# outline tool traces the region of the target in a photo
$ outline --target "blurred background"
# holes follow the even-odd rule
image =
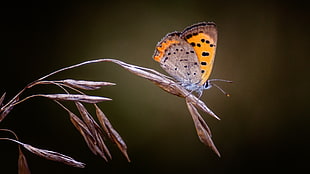
[[[223,157],[219,158],[199,141],[190,115],[187,109],[184,99],[168,94],[148,81],[138,77],[111,63],[104,63],[89,65],[63,72],[48,79],[53,80],[69,78],[115,82],[117,86],[103,88],[88,94],[110,97],[113,101],[100,103],[99,105],[126,142],[132,163],[128,163],[113,143],[108,143],[114,159],[108,162],[92,154],[80,135],[70,123],[67,113],[52,101],[42,98],[33,98],[14,108],[0,126],[14,130],[23,142],[42,148],[61,152],[87,164],[85,169],[79,169],[43,159],[25,151],[31,173],[130,173],[228,173],[295,172],[309,169],[309,101],[309,45],[310,41],[309,6],[301,1],[230,1],[186,0],[168,1],[120,1],[116,1],[33,4],[13,4],[1,6],[1,49],[1,82],[0,94],[7,92],[7,100],[12,97],[28,83],[54,70],[84,61],[99,58],[115,58],[129,63],[151,68],[163,72],[158,63],[152,60],[155,45],[168,33],[174,31],[182,31],[185,27],[201,21],[213,21],[218,25],[219,37],[214,69],[211,78],[219,78],[235,81],[231,84],[222,83],[218,84],[232,96],[228,98],[215,88],[205,91],[201,99],[220,117],[221,121],[216,120],[205,113],[201,113],[213,132],[213,140]],[[18,146],[10,142],[0,141],[1,173],[17,173]],[[45,93],[60,92],[55,86],[39,86],[25,92],[24,96],[36,93]],[[2,137],[9,134],[0,133]]]

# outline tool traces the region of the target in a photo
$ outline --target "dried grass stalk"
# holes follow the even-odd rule
[[[18,174],[31,174],[30,170],[28,166],[28,164],[26,158],[21,149],[22,148],[19,148],[19,152],[18,165]]]
[[[91,151],[95,154],[97,154],[95,150],[93,148],[91,144],[92,144],[96,141],[93,139],[95,139],[92,135],[92,134],[84,122],[77,116],[71,112],[69,111],[70,120],[77,130],[80,132],[88,146]]]
[[[96,138],[97,144],[99,150],[98,151],[99,154],[103,159],[107,154],[108,156],[111,161],[112,157],[112,156],[104,142],[103,136],[102,136],[98,133],[95,134]]]
[[[83,137],[90,150],[91,150],[93,154],[97,155],[98,154],[107,161],[109,161],[108,160],[104,153],[100,149],[97,145],[98,144],[96,139],[97,137],[91,132],[86,124],[78,117],[70,111],[68,111],[69,115],[70,115],[70,119],[73,124]],[[102,145],[99,146],[103,147],[103,146],[105,147],[104,151],[108,154],[109,158],[111,155],[105,145],[100,144]],[[103,140],[102,142],[99,142],[104,144]]]
[[[12,102],[13,104],[11,105],[3,105],[5,106],[1,107],[0,112],[0,121],[1,123],[3,119],[9,114],[12,109],[13,109],[14,105],[12,105],[19,100],[19,97],[16,97],[14,101],[13,99]]]
[[[77,94],[38,94],[34,96],[39,96],[44,97],[55,100],[70,101],[78,101],[88,103],[97,103],[99,102],[112,100],[112,99],[104,97],[97,96],[93,96]]]
[[[10,106],[6,108],[0,113],[0,122],[2,122],[2,121],[10,112],[12,110],[14,106]]]
[[[1,140],[5,140],[12,141],[18,144],[19,155],[18,162],[18,173],[21,174],[29,174],[31,173],[29,168],[28,165],[26,158],[21,149],[21,146],[18,141],[18,138],[14,131],[13,131],[9,129],[0,129],[0,131],[8,132],[12,134],[14,135],[12,136],[14,136],[16,140],[15,140],[8,138],[0,138]]]
[[[107,134],[112,141],[117,144],[118,147],[121,151],[128,161],[129,163],[130,161],[130,159],[127,152],[127,146],[123,139],[122,138],[116,130],[115,130],[110,122],[105,115],[97,105],[95,105],[96,110],[96,114],[100,124],[101,124],[101,126]]]
[[[14,142],[20,145],[27,150],[32,153],[46,159],[54,161],[63,163],[74,167],[83,168],[85,167],[85,164],[81,162],[77,161],[70,157],[60,153],[48,150],[37,148],[28,144],[23,143],[17,140],[8,138],[0,138],[0,140],[6,140]],[[28,167],[26,160],[26,159],[23,154],[19,156],[19,167],[21,167],[23,168],[18,170],[22,171],[20,172],[25,171],[26,172],[25,168]]]
[[[108,155],[111,160],[112,157],[110,153],[103,140],[103,134],[101,129],[94,119],[93,118],[88,112],[87,110],[83,104],[79,102],[75,102],[76,105],[84,122],[90,131],[93,137],[94,137],[94,141],[93,143],[95,146],[93,150],[94,150],[101,156],[105,159],[106,159],[106,154]]]
[[[5,93],[1,96],[0,101],[0,108],[2,106],[4,99],[6,95],[6,93]]]
[[[121,61],[113,59],[103,59],[106,61],[112,62],[117,64],[129,71],[139,76],[147,79],[151,81],[161,88],[162,89],[174,95],[185,98],[192,103],[197,107],[210,115],[215,118],[219,120],[221,119],[215,114],[206,106],[204,102],[200,100],[195,96],[191,93],[189,92],[183,87],[165,75],[158,72],[154,70],[137,66],[125,63]]]
[[[201,142],[210,147],[219,157],[221,156],[219,152],[213,142],[211,138],[211,132],[209,128],[203,120],[202,120],[200,115],[196,108],[193,105],[193,104],[187,101],[186,102],[186,103],[188,107],[189,111],[191,114],[197,133],[198,136]]]
[[[52,151],[48,150],[42,149],[37,148],[30,145],[29,144],[19,143],[20,144],[26,149],[31,152],[37,155],[46,159],[55,161],[63,163],[74,167],[83,168],[85,167],[85,164],[77,161],[70,157],[57,152]]]
[[[154,83],[162,89],[174,95],[185,98],[190,113],[193,119],[196,129],[199,138],[201,142],[208,146],[220,157],[220,154],[213,142],[211,138],[211,132],[209,128],[195,107],[196,107],[203,111],[207,113],[211,116],[219,120],[221,119],[207,107],[204,102],[200,100],[195,96],[180,85],[166,76],[154,70],[141,67],[125,63],[121,61],[112,59],[104,59],[107,61],[115,63],[119,65],[132,73],[144,78],[148,79]]]
[[[87,90],[95,90],[101,88],[103,86],[109,86],[116,85],[115,83],[107,82],[90,81],[80,80],[67,79],[59,82],[63,82],[61,83],[65,84],[74,88],[77,88]]]
[[[107,124],[110,124],[109,120],[107,118],[100,108],[95,104],[94,105],[96,110],[96,114],[97,118],[98,119],[101,126],[104,132],[107,134],[108,138],[112,139],[110,132],[107,126]]]
[[[110,129],[110,132],[112,136],[113,142],[115,142],[118,147],[126,158],[129,163],[130,161],[130,159],[127,153],[127,146],[121,137],[115,129],[114,130],[112,126]]]
[[[113,127],[107,118],[96,103],[104,101],[111,100],[110,98],[86,95],[77,89],[88,90],[95,90],[100,88],[103,86],[115,85],[114,83],[67,79],[58,81],[42,81],[46,78],[57,73],[84,65],[93,63],[106,62],[112,62],[119,65],[123,68],[136,75],[145,78],[149,80],[167,92],[180,97],[185,98],[187,106],[194,122],[198,136],[201,142],[208,146],[219,156],[220,155],[211,138],[211,132],[208,126],[201,116],[196,108],[207,113],[211,116],[219,120],[221,119],[209,109],[206,104],[169,77],[154,70],[125,63],[121,61],[113,59],[98,59],[84,62],[57,70],[29,84],[4,105],[3,104],[5,93],[0,97],[0,123],[14,107],[14,106],[30,98],[39,96],[48,98],[53,100],[62,106],[69,113],[71,122],[81,134],[90,149],[94,154],[98,154],[107,161],[107,157],[112,158],[110,153],[104,142],[104,133],[116,144],[128,161],[130,161],[127,152],[127,147],[124,141],[119,134]],[[85,164],[74,160],[74,159],[65,155],[51,151],[37,148],[27,144],[22,143],[16,140],[11,140],[19,144],[29,151],[44,158],[64,163],[71,166],[84,168]],[[53,84],[58,86],[65,91],[66,94],[38,94],[27,97],[21,100],[19,100],[20,95],[27,89],[40,84]],[[82,118],[82,120],[58,102],[61,101],[74,101]],[[19,162],[19,173],[27,174],[30,173],[24,154],[20,151]],[[96,114],[101,126],[101,128],[96,122],[81,102],[94,104],[96,110]],[[65,89],[69,88],[81,94],[71,94]]]
[[[95,127],[95,123],[93,122],[95,122],[88,112],[84,105],[80,102],[75,102],[77,108],[78,108],[80,115],[81,115],[84,122],[89,129],[92,134],[94,135],[96,132],[97,131]]]

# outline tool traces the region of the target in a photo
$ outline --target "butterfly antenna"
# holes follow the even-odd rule
[[[233,81],[221,79],[211,79],[207,81],[213,82],[214,81],[218,81],[223,82],[232,83]]]
[[[213,83],[212,82],[212,86],[213,86],[217,88],[224,94],[228,97],[230,97],[230,94],[226,92],[220,87],[217,85]]]
[[[230,94],[224,91],[221,87],[214,83],[210,83],[211,85],[216,87],[217,88],[224,94],[228,97],[230,97]],[[229,80],[219,79],[210,79],[209,82],[218,81],[230,83],[231,83],[233,82]]]

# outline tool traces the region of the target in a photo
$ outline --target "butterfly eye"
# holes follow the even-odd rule
[[[209,89],[211,86],[207,80],[204,85],[204,89]]]

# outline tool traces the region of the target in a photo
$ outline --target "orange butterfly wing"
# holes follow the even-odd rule
[[[200,65],[202,75],[201,80],[199,84],[202,85],[207,81],[211,73],[213,67],[215,55],[216,53],[217,35],[217,31],[215,23],[210,22],[206,23],[207,22],[203,22],[194,25],[187,28],[182,32],[181,37],[187,41],[194,49],[197,55]]]

